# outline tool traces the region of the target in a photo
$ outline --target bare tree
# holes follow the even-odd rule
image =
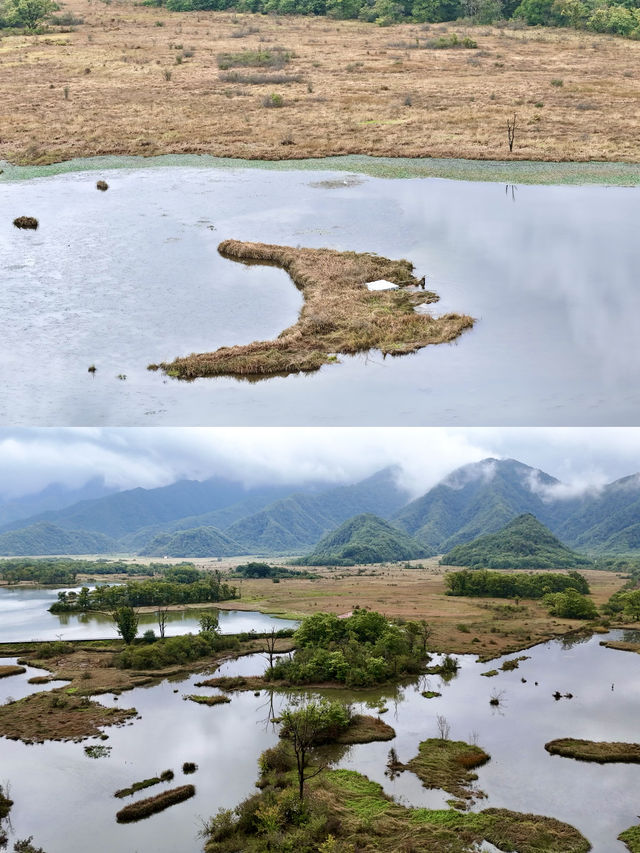
[[[160,638],[164,638],[165,636],[166,623],[168,618],[168,608],[159,608],[156,613],[156,615],[159,631]]]
[[[437,725],[440,739],[444,741],[449,739],[450,731],[451,727],[445,716],[439,714],[436,718]]]
[[[264,645],[260,648],[260,654],[268,660],[269,668],[270,670],[273,666],[273,661],[276,653],[277,639],[277,632],[274,626],[269,633],[263,640]]]
[[[509,151],[512,152],[515,137],[516,125],[516,114],[515,111],[511,120],[507,119],[507,127],[508,137]]]

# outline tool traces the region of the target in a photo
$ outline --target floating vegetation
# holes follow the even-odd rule
[[[545,750],[551,754],[558,755],[582,761],[588,761],[600,763],[640,763],[640,744],[636,743],[614,742],[601,742],[569,738],[562,738],[553,740],[545,744]]]
[[[485,672],[480,673],[481,676],[489,677],[493,677],[498,675],[499,674],[498,670],[494,669],[492,669]]]
[[[10,677],[15,675],[25,673],[27,668],[17,665],[4,665],[0,667],[0,678]]]
[[[184,774],[191,774],[196,772],[198,768],[197,764],[193,762],[184,762],[182,768]]]
[[[421,693],[423,697],[428,699],[440,697],[442,695],[440,692],[431,690],[426,690]]]
[[[618,840],[622,841],[626,846],[630,853],[640,853],[640,825],[636,825],[622,832],[618,836]]]
[[[201,704],[212,706],[229,703],[231,700],[226,696],[218,694],[219,695],[208,696],[191,694],[184,697],[185,699]]]
[[[13,224],[16,228],[23,229],[37,230],[39,226],[38,220],[34,217],[25,216],[21,216],[14,219]]]
[[[413,276],[413,265],[407,260],[392,260],[369,253],[342,252],[326,249],[300,248],[226,240],[217,248],[224,257],[250,264],[274,265],[286,270],[303,294],[304,302],[297,322],[271,341],[259,341],[246,345],[220,348],[214,352],[189,355],[175,359],[172,363],[150,364],[148,370],[163,369],[168,375],[188,380],[204,376],[231,376],[257,379],[271,376],[314,371],[337,360],[336,354],[353,354],[376,349],[387,355],[397,356],[414,352],[430,344],[450,342],[473,325],[473,319],[467,315],[447,314],[437,318],[415,309],[438,300],[436,293],[421,289],[419,280]],[[365,283],[383,279],[399,286],[396,290],[369,291]]]
[[[518,668],[520,662],[529,659],[530,656],[526,655],[523,655],[518,657],[504,661],[500,669],[503,671],[510,671],[514,670]]]
[[[89,757],[95,759],[106,757],[110,754],[112,747],[108,746],[100,745],[91,745],[84,747],[85,754]]]
[[[116,820],[121,823],[137,821],[145,818],[151,815],[192,797],[195,795],[195,786],[190,784],[166,791],[152,797],[129,804],[116,813]]]
[[[95,374],[97,369],[95,365],[93,364],[91,364],[88,368],[88,372],[92,374]]]
[[[107,183],[103,180],[98,180],[96,184],[96,188],[102,192],[107,191],[109,187]]]
[[[432,738],[421,742],[419,746],[419,753],[404,766],[416,774],[426,788],[441,788],[465,803],[475,797],[485,796],[482,792],[469,790],[471,784],[478,776],[470,771],[490,761],[490,755],[477,746],[461,741],[454,741],[438,738]]]
[[[131,795],[140,790],[159,784],[164,781],[169,781],[173,779],[175,774],[172,770],[169,769],[164,771],[158,776],[137,782],[133,783],[130,787],[118,790],[113,794],[117,798],[123,798]]]

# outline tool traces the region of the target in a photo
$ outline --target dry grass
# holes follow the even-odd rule
[[[196,788],[192,785],[184,785],[161,793],[149,798],[129,804],[116,813],[116,818],[118,822],[131,822],[146,818],[152,814],[159,812],[174,804],[181,802],[194,796]]]
[[[348,745],[392,740],[397,735],[393,728],[378,717],[374,717],[369,715],[355,715],[352,719],[347,729],[339,734],[335,740],[336,743]]]
[[[197,377],[219,375],[262,377],[317,370],[323,365],[336,360],[336,353],[351,354],[376,348],[386,355],[399,355],[413,352],[427,345],[451,341],[473,325],[473,320],[466,315],[448,314],[436,319],[428,314],[417,313],[414,308],[437,300],[437,294],[418,288],[419,282],[412,274],[413,266],[406,260],[394,261],[368,253],[339,252],[334,250],[295,248],[227,240],[218,247],[223,256],[243,262],[276,265],[287,271],[303,294],[305,300],[296,324],[284,330],[276,340],[257,342],[247,345],[221,348],[212,353],[195,354],[158,365],[151,365],[150,369],[162,368],[170,375],[189,380]],[[400,289],[372,292],[363,285],[379,279],[385,279],[399,285]]]
[[[503,30],[452,25],[399,25],[389,29],[353,21],[204,12],[186,14],[135,5],[131,0],[114,0],[110,4],[68,0],[63,9],[85,19],[70,32],[6,36],[0,46],[0,71],[2,81],[0,157],[22,163],[54,162],[76,156],[194,152],[253,159],[281,159],[357,153],[372,155],[509,159],[506,121],[516,110],[519,122],[512,158],[540,160],[639,160],[640,43],[573,30]],[[288,85],[285,109],[263,110],[262,99],[272,93],[268,83],[248,89],[224,80],[216,56],[278,47],[295,51],[286,71],[300,76],[300,82]],[[478,51],[410,49],[451,31],[477,39]],[[563,87],[551,86],[552,79],[563,79]]]
[[[551,741],[545,744],[545,748],[550,754],[557,755],[583,761],[588,761],[600,763],[640,763],[640,744],[619,742],[600,742],[569,738],[563,738]]]
[[[50,692],[40,692],[19,700],[0,706],[0,735],[15,740],[21,740],[26,743],[35,743],[47,740],[78,740],[102,734],[101,728],[110,725],[121,725],[138,712],[134,709],[107,708],[84,697],[67,694],[63,689]]]
[[[3,678],[12,676],[26,672],[25,667],[17,665],[2,665],[0,668],[0,678]]]
[[[282,579],[278,585],[268,580],[245,579],[242,584],[242,599],[221,605],[230,609],[260,610],[294,616],[312,613],[319,610],[339,614],[352,610],[357,605],[380,611],[391,617],[402,617],[406,619],[426,619],[433,631],[429,644],[431,649],[444,652],[477,654],[486,659],[517,651],[573,630],[584,630],[580,620],[565,620],[550,616],[540,601],[528,601],[517,606],[504,599],[474,599],[445,595],[444,568],[439,566],[437,557],[427,560],[413,561],[413,569],[395,565],[377,565],[334,570],[308,568],[319,580],[300,580]],[[600,606],[625,583],[624,579],[615,573],[588,570],[583,572],[589,583],[595,605]],[[459,624],[465,625],[469,630],[460,632]],[[238,563],[247,558],[236,558]]]

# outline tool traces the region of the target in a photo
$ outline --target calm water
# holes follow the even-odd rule
[[[479,674],[489,667],[462,656],[460,675],[447,684],[432,676],[428,686],[442,691],[442,698],[427,700],[420,695],[424,682],[397,690],[342,695],[362,708],[377,707],[382,697],[390,710],[383,716],[398,732],[394,742],[351,747],[340,764],[366,773],[407,804],[441,806],[446,798],[441,792],[427,791],[412,773],[403,773],[393,783],[384,774],[388,750],[392,744],[403,761],[415,756],[420,740],[437,735],[436,715],[445,715],[451,726],[451,738],[475,738],[493,757],[479,772],[478,787],[489,795],[475,807],[499,806],[553,816],[577,826],[590,840],[596,853],[614,853],[626,849],[614,839],[620,831],[637,822],[640,765],[597,766],[549,756],[542,747],[547,740],[561,736],[638,741],[637,722],[640,703],[640,656],[602,648],[598,637],[572,645],[556,641],[534,648],[518,670],[488,680]],[[123,728],[109,729],[110,756],[95,761],[86,756],[82,744],[50,744],[31,746],[0,739],[2,778],[11,780],[13,831],[18,838],[30,834],[50,853],[79,853],[89,846],[97,853],[144,851],[197,853],[202,847],[197,835],[202,820],[221,807],[231,807],[254,791],[259,753],[278,739],[269,720],[287,700],[280,696],[236,694],[229,705],[202,707],[182,700],[201,676],[121,694],[118,705],[137,708],[142,718]],[[180,767],[185,760],[195,760],[200,768],[192,779],[198,791],[195,798],[136,824],[118,826],[114,817],[119,804],[111,794],[118,788],[171,767],[177,772],[173,785],[184,782]],[[224,664],[221,674],[262,670],[265,662],[259,657]],[[495,689],[503,694],[500,708],[492,709],[488,700]],[[28,675],[10,678],[17,697]],[[553,700],[553,691],[573,692],[574,699]],[[114,700],[108,696],[101,699],[109,706]]]
[[[430,179],[349,178],[345,173],[160,167],[101,172],[111,187],[105,194],[95,191],[96,173],[76,173],[1,184],[0,261],[3,273],[0,307],[3,317],[0,422],[32,425],[260,424],[637,424],[640,413],[639,367],[640,291],[636,285],[640,248],[636,235],[640,204],[638,188],[523,186]],[[286,274],[276,269],[243,266],[219,257],[215,247],[226,238],[361,251],[411,259],[442,299],[435,311],[464,311],[478,318],[477,326],[453,344],[429,348],[409,357],[383,360],[378,353],[348,358],[313,375],[278,378],[254,384],[223,378],[184,383],[145,370],[148,363],[275,335],[296,319],[302,300]],[[38,232],[20,232],[11,225],[14,215],[35,215],[41,223]]]
[[[0,643],[24,640],[67,640],[113,638],[118,636],[112,619],[104,614],[51,614],[48,609],[57,598],[58,589],[0,588]],[[281,629],[297,626],[298,622],[273,617],[256,611],[238,611],[216,610],[219,620],[219,628],[222,634],[232,634],[252,631],[261,632],[270,630],[274,626]],[[170,636],[198,631],[200,610],[171,611],[167,614],[166,635]],[[159,633],[155,613],[139,613],[139,628],[140,634],[150,628]],[[209,611],[213,608],[201,608]]]

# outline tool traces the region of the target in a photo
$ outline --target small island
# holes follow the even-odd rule
[[[248,264],[276,265],[287,272],[304,297],[304,303],[297,322],[271,341],[257,341],[247,345],[220,348],[214,352],[189,355],[167,363],[149,365],[150,370],[162,369],[168,375],[187,380],[208,376],[229,376],[256,379],[318,370],[323,365],[336,362],[339,354],[354,354],[375,349],[386,355],[401,355],[414,352],[430,344],[450,342],[473,325],[473,319],[467,315],[447,314],[437,318],[416,309],[439,300],[438,295],[423,288],[424,282],[414,278],[412,264],[406,260],[392,260],[369,253],[342,252],[328,249],[300,248],[226,240],[217,249],[224,257]]]

